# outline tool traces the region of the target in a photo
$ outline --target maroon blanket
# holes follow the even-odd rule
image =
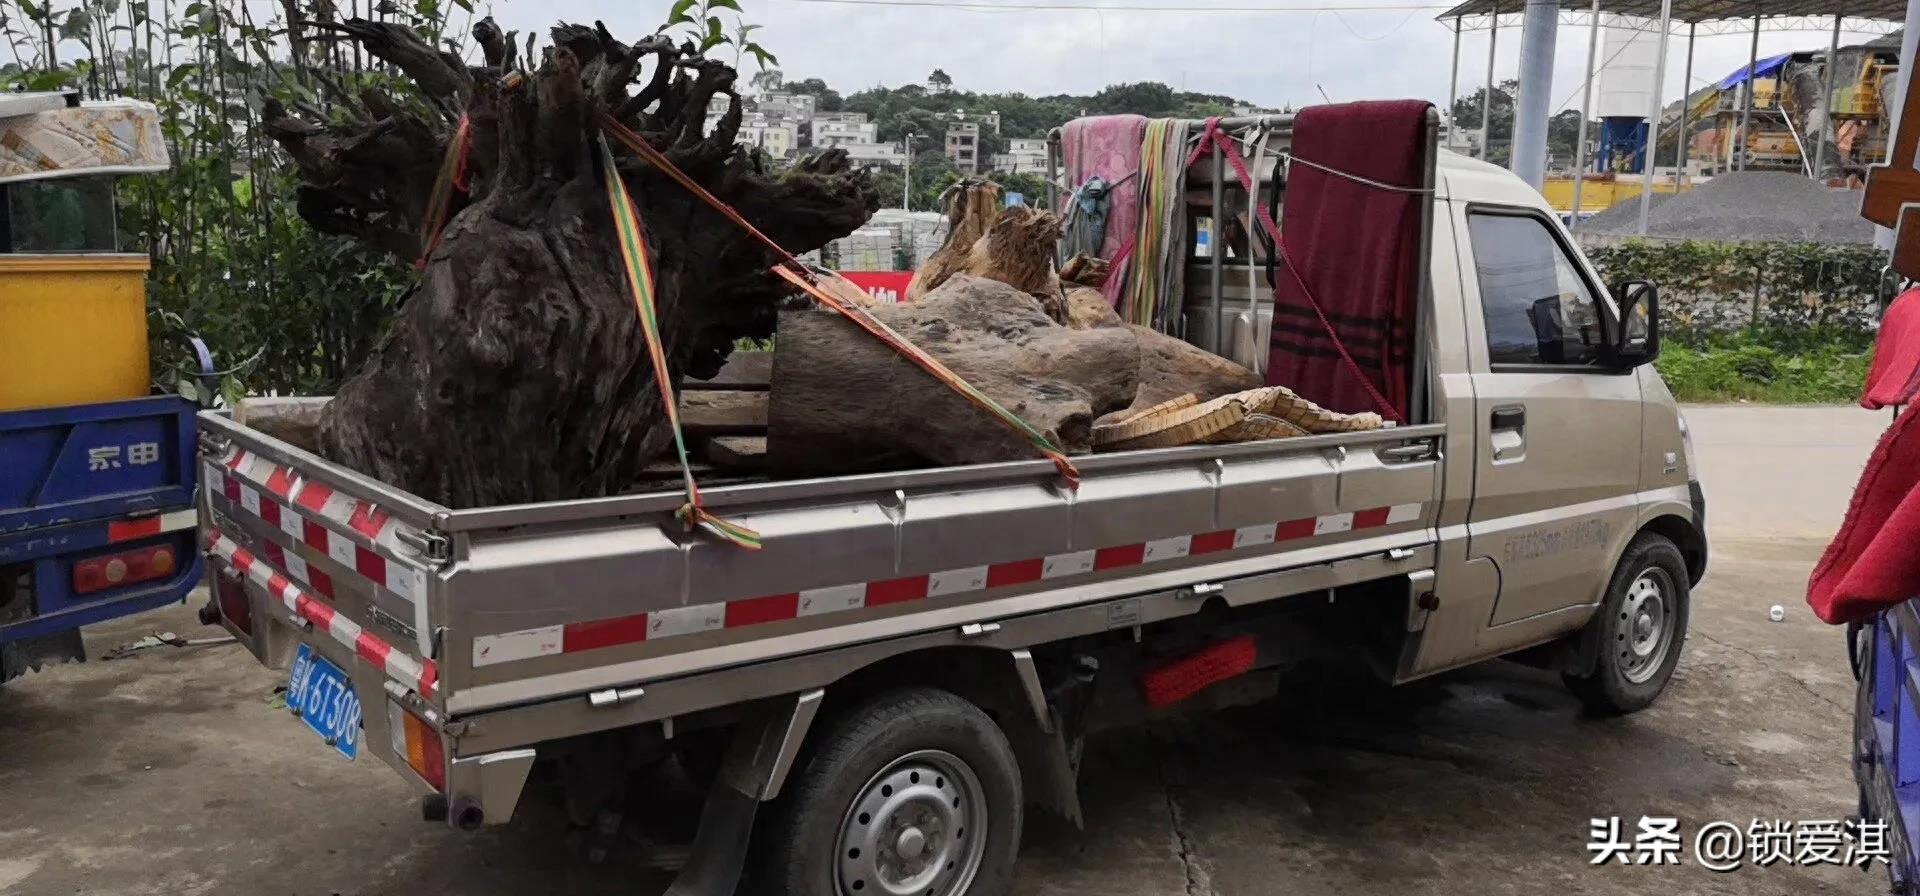
[[[1831,624],[1857,621],[1920,594],[1920,427],[1916,427],[1916,409],[1910,407],[1881,438],[1859,481],[1842,526],[1813,571],[1806,599],[1818,617]]]
[[[1267,383],[1287,386],[1320,405],[1342,412],[1382,411],[1358,377],[1364,374],[1402,420],[1408,411],[1418,284],[1421,214],[1430,197],[1420,191],[1428,162],[1426,133],[1429,102],[1381,100],[1304,108],[1296,118],[1281,226],[1285,255],[1303,280],[1279,275]],[[1348,368],[1307,299],[1310,291],[1361,372]],[[1317,164],[1405,190],[1385,189],[1314,168]]]

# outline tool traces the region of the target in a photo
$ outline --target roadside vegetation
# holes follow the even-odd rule
[[[1888,256],[1874,247],[1803,244],[1630,241],[1621,245],[1589,248],[1588,253],[1609,284],[1635,278],[1652,280],[1660,287],[1664,347],[1658,367],[1679,400],[1693,402],[1845,403],[1858,400],[1870,360],[1878,318],[1877,285]]]

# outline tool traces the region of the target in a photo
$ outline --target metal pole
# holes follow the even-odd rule
[[[1760,16],[1756,14],[1753,20],[1753,29],[1750,47],[1750,57],[1745,86],[1739,135],[1738,150],[1736,157],[1736,169],[1742,171],[1747,170],[1747,159],[1751,146],[1750,124],[1755,92],[1757,85],[1757,49],[1760,26]]]
[[[914,135],[910,132],[904,137],[905,155],[903,186],[903,198],[902,209],[910,212],[911,180],[911,166],[913,155],[912,143]]]
[[[1653,186],[1653,148],[1657,146],[1658,131],[1663,109],[1661,98],[1663,89],[1672,11],[1672,0],[1662,0],[1659,22],[1658,53],[1648,118],[1647,148],[1643,165],[1643,180],[1639,211],[1638,234],[1644,236],[1647,232]]]
[[[1818,122],[1809,121],[1809,138],[1815,142],[1813,172],[1815,178],[1823,180],[1825,149],[1828,133],[1832,128],[1832,105],[1834,69],[1836,65],[1838,43],[1843,17],[1836,13],[1822,77],[1822,97],[1816,108],[1822,109],[1822,120]]]
[[[1548,120],[1554,57],[1557,40],[1558,0],[1526,0],[1522,26],[1519,79],[1515,107],[1515,120],[1509,168],[1536,190],[1543,186],[1546,166]]]
[[[1453,131],[1458,130],[1459,124],[1455,117],[1455,106],[1457,99],[1461,37],[1461,19],[1457,16],[1453,21],[1453,47],[1449,86],[1448,102],[1445,112],[1446,119],[1449,123],[1450,141]]]
[[[1906,8],[1900,59],[1902,63],[1896,72],[1896,88],[1888,115],[1887,136],[1887,152],[1891,151],[1893,134],[1897,133],[1912,72],[1915,66],[1907,61],[1915,59],[1920,50],[1920,0],[1909,0]],[[1890,251],[1894,246],[1894,233],[1891,229],[1875,225],[1875,246]],[[1913,164],[1913,159],[1896,160],[1903,166]]]
[[[1209,239],[1210,282],[1210,301],[1209,312],[1212,317],[1212,344],[1206,348],[1225,357],[1224,335],[1225,327],[1223,300],[1224,289],[1225,223],[1225,189],[1227,170],[1224,152],[1212,152],[1212,205],[1211,218],[1212,232]],[[1184,309],[1176,309],[1174,313],[1184,313]]]
[[[1688,116],[1692,90],[1691,83],[1695,36],[1698,23],[1689,23],[1689,32],[1683,81],[1679,125],[1676,135],[1676,172],[1675,177],[1676,193],[1686,174],[1686,165],[1689,148],[1689,125]]]
[[[1495,54],[1497,47],[1497,30],[1498,2],[1492,4],[1490,15],[1489,46],[1486,83],[1482,102],[1480,159],[1485,160],[1490,150],[1490,113],[1494,91],[1494,74]],[[1919,4],[1920,0],[1913,0]]]
[[[1577,230],[1579,226],[1583,184],[1586,162],[1587,133],[1595,74],[1594,67],[1601,24],[1600,0],[1592,0],[1590,14],[1591,19],[1588,51],[1584,71],[1584,77],[1575,151],[1571,206],[1569,224],[1570,230]]]

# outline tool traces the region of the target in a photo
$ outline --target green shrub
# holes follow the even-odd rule
[[[1833,346],[1789,353],[1767,346],[1747,344],[1699,347],[1670,343],[1664,346],[1658,367],[1676,397],[1681,401],[1700,402],[1750,401],[1784,403],[1848,403],[1858,400],[1871,357],[1870,352],[1848,350]]]
[[[1834,345],[1856,351],[1870,346],[1877,325],[1879,276],[1888,261],[1886,252],[1871,246],[1768,243],[1659,242],[1631,240],[1621,245],[1589,248],[1586,253],[1610,285],[1629,279],[1649,279],[1660,288],[1663,333],[1668,343],[1703,348],[1736,336],[1747,342],[1801,353]]]

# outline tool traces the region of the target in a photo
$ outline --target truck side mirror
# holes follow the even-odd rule
[[[1627,370],[1657,360],[1660,348],[1658,290],[1652,282],[1645,280],[1628,280],[1614,287],[1612,291],[1618,300],[1619,316],[1614,322],[1607,348],[1612,366]]]

